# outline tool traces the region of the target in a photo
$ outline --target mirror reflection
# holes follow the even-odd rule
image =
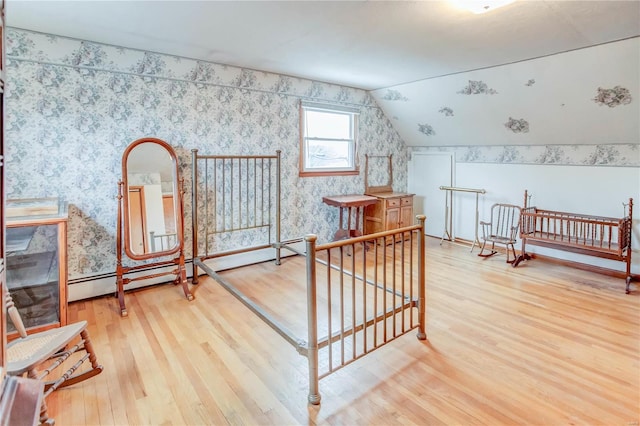
[[[135,255],[140,255],[175,250],[178,246],[176,214],[177,210],[177,187],[176,166],[173,158],[167,149],[158,143],[146,142],[137,145],[129,152],[126,162],[126,173],[128,208],[127,216],[129,224],[127,241],[129,250]]]

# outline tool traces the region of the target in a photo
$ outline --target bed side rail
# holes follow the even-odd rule
[[[319,404],[318,380],[338,370],[414,329],[418,329],[417,337],[425,340],[425,255],[424,216],[418,216],[418,225],[316,246],[316,235],[306,236],[307,255],[308,334],[307,355],[309,362],[309,402]]]

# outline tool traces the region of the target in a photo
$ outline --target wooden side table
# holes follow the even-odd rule
[[[334,241],[360,236],[362,235],[360,229],[360,218],[363,213],[364,207],[377,203],[378,198],[366,195],[357,195],[340,195],[323,197],[323,202],[328,205],[340,208],[340,219],[339,227],[334,236]],[[352,213],[355,208],[355,221],[352,220]],[[346,227],[344,220],[346,210]],[[356,224],[352,227],[353,222]]]

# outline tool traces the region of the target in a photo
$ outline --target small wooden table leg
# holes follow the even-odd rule
[[[334,236],[334,241],[336,241],[344,239],[349,238],[349,233],[348,226],[347,224],[347,229],[344,228],[344,209],[347,207],[340,207],[339,210],[340,211],[339,216],[339,228],[336,232]]]

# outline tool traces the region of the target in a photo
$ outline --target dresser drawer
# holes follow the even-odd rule
[[[401,199],[401,205],[404,206],[411,206],[413,201],[413,197],[404,197],[402,198]]]
[[[391,198],[393,199],[389,199],[386,201],[387,205],[386,203],[387,208],[392,208],[401,206],[400,205],[400,199],[398,198]]]

